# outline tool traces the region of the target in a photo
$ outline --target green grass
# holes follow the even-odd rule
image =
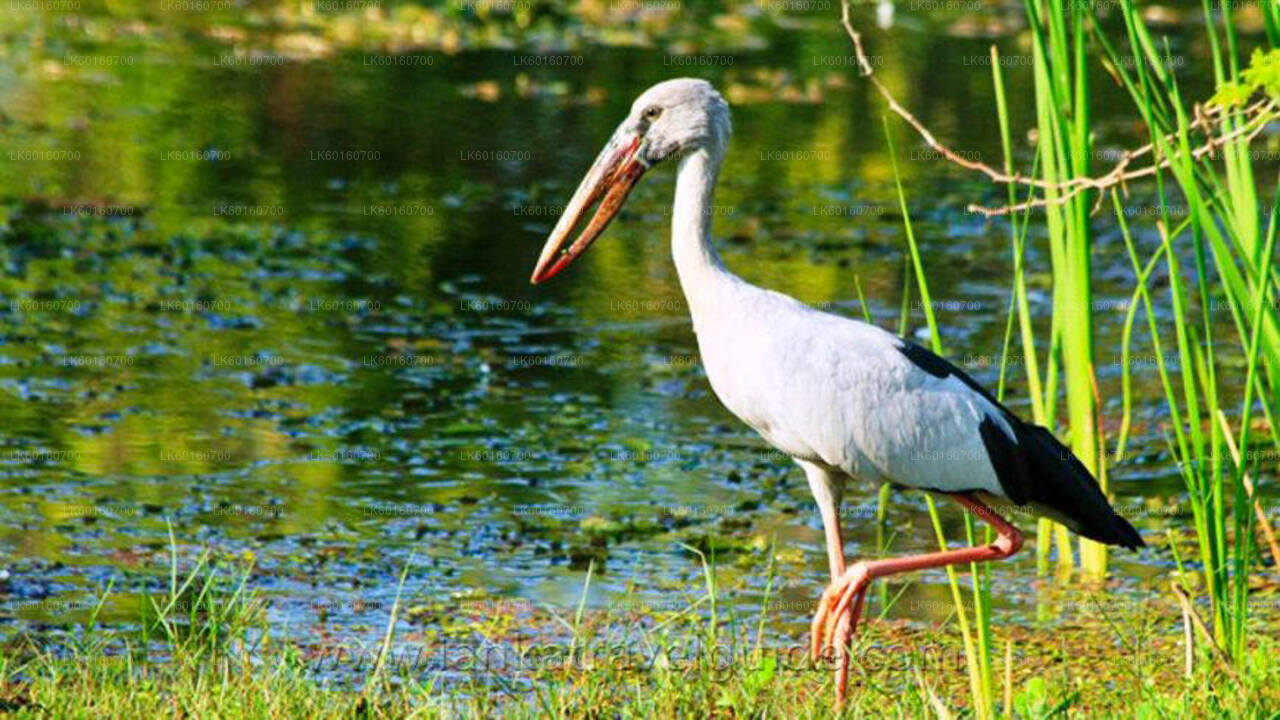
[[[295,717],[828,717],[833,694],[829,666],[807,662],[800,638],[788,645],[751,639],[752,631],[778,620],[766,605],[754,618],[697,611],[719,605],[715,566],[706,560],[706,595],[684,611],[626,617],[576,607],[566,619],[550,611],[518,628],[530,638],[559,627],[573,637],[570,643],[509,645],[492,672],[455,672],[446,678],[425,661],[440,639],[415,631],[412,639],[394,637],[400,602],[388,610],[386,643],[343,685],[321,677],[300,646],[268,637],[260,600],[244,589],[250,568],[213,564],[203,555],[180,577],[176,552],[172,585],[133,624],[162,628],[142,647],[137,630],[110,629],[90,620],[76,641],[55,651],[32,640],[9,647],[0,662],[0,707],[17,718],[58,717],[290,718]],[[1078,595],[1086,619],[1049,633],[1043,628],[1003,627],[1018,649],[1007,666],[1001,658],[995,714],[1039,719],[1084,714],[1094,717],[1268,717],[1280,708],[1280,667],[1275,640],[1259,635],[1253,639],[1238,680],[1226,680],[1202,670],[1183,678],[1175,607],[1111,601],[1101,594]],[[963,646],[951,633],[883,621],[871,623],[856,641],[848,717],[959,717],[973,714]],[[453,646],[482,647],[483,635],[452,638]]]

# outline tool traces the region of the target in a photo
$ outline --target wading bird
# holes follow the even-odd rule
[[[964,372],[928,350],[874,326],[816,310],[788,296],[751,285],[727,270],[711,242],[710,229],[714,190],[730,134],[729,106],[707,81],[676,78],[654,86],[641,95],[587,173],[546,242],[531,279],[536,284],[551,278],[577,259],[605,229],[644,172],[664,160],[675,159],[678,168],[671,233],[672,253],[707,377],[717,397],[734,414],[803,468],[822,517],[832,581],[822,596],[812,624],[811,649],[814,659],[835,653],[836,708],[845,702],[850,644],[870,581],[896,573],[1011,557],[1022,546],[1023,536],[1003,517],[1016,506],[1023,513],[1051,518],[1095,541],[1135,549],[1144,544],[1136,529],[1115,513],[1091,473],[1046,429],[1021,421]],[[884,482],[953,498],[997,531],[997,539],[988,545],[846,564],[838,510],[844,483],[851,478]],[[581,234],[570,243],[570,235],[597,202],[598,208]]]

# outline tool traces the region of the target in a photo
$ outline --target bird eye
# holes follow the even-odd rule
[[[644,111],[643,116],[646,120],[655,120],[662,114],[662,108],[658,106],[651,106]]]

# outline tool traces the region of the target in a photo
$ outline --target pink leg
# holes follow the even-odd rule
[[[840,652],[845,649],[830,643],[831,634],[838,626],[836,618],[847,621],[850,636],[855,629],[862,610],[865,591],[865,584],[862,592],[857,593],[852,613],[847,613],[843,616],[836,616],[831,610],[849,584],[844,572],[839,577],[835,577],[822,596],[819,608],[815,615],[811,625],[811,658],[815,661],[820,657],[824,648],[836,653],[837,659],[844,659]],[[858,563],[855,567],[866,564]]]
[[[831,579],[831,583],[824,592],[824,599],[828,596],[838,592],[838,582],[846,571],[846,561],[843,548],[843,541],[839,517],[834,505],[830,505],[830,511],[825,503],[819,503],[822,512]],[[820,627],[820,619],[822,615],[820,610],[813,621],[811,636],[811,653],[815,659],[818,655],[821,638]]]
[[[849,661],[849,643],[862,609],[864,593],[871,580],[899,573],[964,563],[983,562],[1007,558],[1017,552],[1023,544],[1023,537],[1019,530],[971,495],[957,494],[951,496],[996,530],[998,538],[988,545],[873,561],[865,561],[854,564],[825,592],[814,620],[812,652],[815,661],[823,648],[836,651],[839,662],[836,670],[837,708],[841,707],[845,699]]]
[[[831,582],[824,595],[834,593],[837,581],[845,574],[846,566],[839,512],[839,505],[843,478],[820,466],[806,461],[796,461],[805,472],[807,480],[819,509],[823,525],[831,578]],[[813,638],[813,651],[816,655],[819,639],[816,633]],[[815,619],[815,633],[818,626]]]
[[[846,642],[836,645],[836,650],[838,663],[836,673],[837,707],[841,706],[846,695],[847,682],[852,653],[851,642],[847,639]],[[837,636],[851,639],[855,631],[863,609],[866,590],[865,586],[857,592],[853,604],[852,612],[840,615],[837,623],[835,632]]]

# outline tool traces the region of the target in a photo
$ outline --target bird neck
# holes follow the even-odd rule
[[[715,187],[721,162],[721,155],[705,149],[700,149],[682,157],[678,167],[672,218],[672,254],[684,294],[693,314],[696,328],[699,311],[707,308],[714,287],[734,277],[725,267],[712,244],[710,231]]]

